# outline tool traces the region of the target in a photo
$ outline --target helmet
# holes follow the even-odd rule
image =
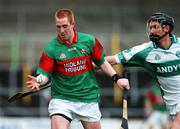
[[[146,28],[147,34],[149,38],[151,41],[156,43],[157,42],[161,39],[168,34],[170,35],[174,27],[174,19],[171,17],[165,14],[159,12],[155,12],[157,13],[152,14],[148,20],[147,22],[147,26]],[[155,21],[159,22],[162,27],[164,27],[164,25],[169,25],[170,29],[168,30],[170,31],[161,36],[154,34],[150,34],[150,23],[151,21]]]
[[[165,25],[169,25],[170,27],[170,32],[169,32],[170,34],[174,27],[174,19],[172,17],[160,12],[155,12],[157,13],[152,14],[149,19],[148,21],[148,25],[151,21],[157,21],[162,25],[160,26]]]

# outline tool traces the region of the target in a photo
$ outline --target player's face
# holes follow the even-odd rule
[[[73,33],[74,24],[71,24],[68,19],[69,18],[65,17],[63,18],[56,18],[56,29],[58,34],[63,40],[68,41],[72,38],[74,31]]]
[[[157,21],[149,21],[151,22],[147,24],[147,33],[149,37],[149,38],[152,42],[159,43],[162,41],[164,40],[160,40],[169,33],[169,29],[170,29],[168,25],[162,25]]]
[[[156,21],[152,21],[149,23],[148,30],[148,34],[151,35],[158,35],[160,38],[162,36],[169,31],[169,26],[165,25],[160,26],[162,25],[158,22]]]
[[[152,35],[159,35],[160,36],[164,34],[163,29],[163,28],[160,24],[159,22],[155,21],[151,21],[149,24],[149,34]]]

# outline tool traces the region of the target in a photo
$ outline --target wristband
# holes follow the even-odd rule
[[[117,83],[118,80],[122,78],[117,74],[115,74],[111,77],[114,82]]]

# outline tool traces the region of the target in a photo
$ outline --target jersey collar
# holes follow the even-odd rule
[[[173,43],[177,43],[178,41],[177,36],[173,35],[175,34],[170,34],[171,42],[171,43],[167,49],[169,49]],[[157,47],[162,48],[160,46],[153,42],[154,48],[159,48]]]

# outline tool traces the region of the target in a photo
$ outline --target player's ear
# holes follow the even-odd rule
[[[74,21],[73,23],[70,24],[72,25],[74,30],[78,29],[76,27],[76,25]]]
[[[170,32],[170,28],[171,29],[169,25],[165,25],[164,28],[164,29],[166,32]]]

